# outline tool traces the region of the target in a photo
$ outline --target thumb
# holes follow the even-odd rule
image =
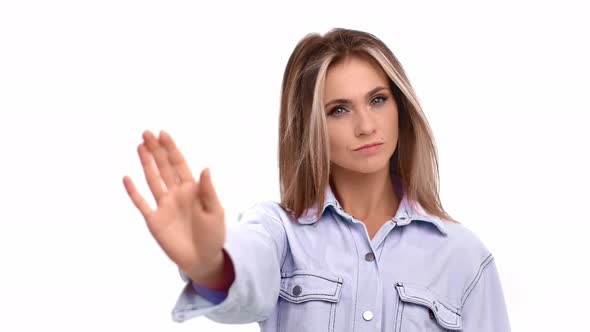
[[[219,204],[218,198],[211,179],[210,168],[206,168],[200,173],[199,188],[199,198],[200,198],[204,208],[207,211],[213,211],[218,208]]]

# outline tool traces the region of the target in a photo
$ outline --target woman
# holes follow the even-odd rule
[[[289,60],[283,77],[279,134],[279,151],[281,202],[263,201],[240,213],[238,223],[226,229],[223,208],[216,195],[208,169],[202,170],[198,183],[192,176],[182,155],[169,135],[162,131],[158,139],[147,130],[138,149],[148,184],[158,204],[157,210],[151,210],[127,176],[124,183],[133,202],[142,213],[152,234],[163,249],[178,266],[182,278],[187,282],[173,310],[173,320],[180,321],[203,315],[217,322],[229,324],[259,322],[262,331],[510,331],[510,326],[494,258],[477,236],[449,216],[442,208],[438,193],[437,155],[431,131],[404,70],[392,52],[377,37],[364,32],[345,29],[334,29],[325,35],[309,34],[298,43]]]

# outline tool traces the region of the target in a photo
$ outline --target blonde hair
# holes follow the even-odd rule
[[[389,84],[398,108],[399,128],[398,145],[390,160],[390,172],[399,179],[402,190],[412,204],[417,203],[427,212],[440,218],[457,222],[445,212],[439,199],[438,166],[436,147],[432,133],[413,89],[400,63],[388,47],[376,37],[366,32],[335,27],[323,36],[316,33],[307,34],[296,46],[289,59],[285,69],[282,83],[279,128],[279,172],[281,200],[279,205],[298,219],[306,209],[317,203],[319,207],[316,218],[319,219],[326,188],[330,180],[330,160],[328,135],[323,103],[324,89],[326,74],[330,65],[350,56],[368,57],[378,63],[389,78]]]

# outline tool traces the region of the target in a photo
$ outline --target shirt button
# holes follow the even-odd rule
[[[293,288],[293,294],[296,296],[300,295],[302,291],[302,290],[301,286],[297,285]]]
[[[368,310],[364,312],[363,315],[362,314],[364,320],[368,321],[372,320],[373,316],[373,313],[370,311]]]
[[[367,261],[371,261],[375,260],[375,254],[374,256],[373,252],[368,252],[365,256],[365,260]]]

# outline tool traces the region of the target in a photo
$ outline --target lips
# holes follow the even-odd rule
[[[380,145],[384,143],[374,142],[376,143],[370,143],[359,147],[353,150],[355,151],[368,147],[374,146],[376,145]]]

